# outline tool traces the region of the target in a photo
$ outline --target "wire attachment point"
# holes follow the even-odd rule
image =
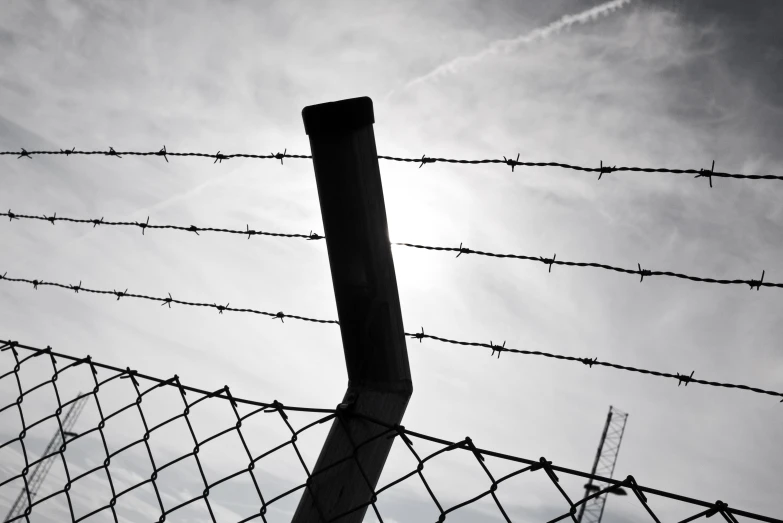
[[[15,348],[15,347],[19,346],[17,341],[5,341],[1,347],[0,345],[0,352],[3,352],[7,350],[12,350],[12,351],[16,356],[17,354]]]
[[[326,237],[318,235],[317,233],[313,233],[312,230],[311,230],[308,236],[307,240],[316,240],[323,239]]]
[[[224,385],[224,391],[232,406],[236,408],[237,404],[235,400],[231,394],[228,385]]]
[[[136,378],[137,371],[136,370],[132,370],[128,367],[126,367],[126,371],[125,372],[120,378],[121,379],[131,379],[132,383],[138,388],[139,384]]]
[[[533,471],[539,470],[543,468],[547,474],[553,482],[558,483],[559,479],[552,468],[551,469],[552,462],[547,460],[543,457],[541,457],[538,463],[531,466],[530,470]]]
[[[273,400],[272,404],[264,409],[263,412],[267,413],[278,412],[285,421],[289,418],[283,409],[284,405],[277,400]]]
[[[401,436],[400,437],[403,441],[413,447],[413,441],[409,439],[405,431],[405,427],[400,424],[396,424],[392,427],[393,433],[386,437],[386,439],[392,439],[397,436]]]

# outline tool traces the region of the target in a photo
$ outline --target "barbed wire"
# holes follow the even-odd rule
[[[7,521],[28,520],[35,507],[57,496],[66,496],[72,522],[76,523],[108,508],[117,521],[116,508],[118,500],[147,483],[153,486],[162,521],[170,514],[195,501],[203,500],[214,523],[216,519],[209,497],[210,490],[219,484],[246,473],[252,480],[258,499],[256,503],[257,513],[240,520],[244,522],[260,517],[265,523],[269,505],[302,489],[310,489],[311,479],[352,458],[361,471],[361,464],[355,456],[362,447],[381,437],[392,438],[399,437],[417,462],[416,469],[376,489],[371,488],[370,501],[328,520],[333,522],[346,514],[368,506],[372,507],[380,522],[384,522],[376,504],[381,494],[417,474],[440,513],[439,522],[445,521],[448,514],[488,496],[492,498],[506,522],[512,521],[496,494],[499,486],[509,479],[525,472],[543,471],[570,507],[562,516],[551,519],[552,523],[574,516],[581,504],[621,487],[631,490],[642,506],[656,523],[661,523],[645,494],[666,498],[698,506],[704,509],[681,522],[688,522],[720,513],[730,523],[737,523],[735,515],[772,523],[783,523],[782,520],[737,509],[720,500],[713,503],[640,485],[629,475],[623,480],[603,477],[559,466],[543,457],[534,460],[478,448],[470,437],[454,442],[412,431],[399,424],[392,425],[347,409],[322,409],[285,406],[278,401],[262,402],[233,397],[227,385],[215,392],[181,384],[178,375],[166,380],[146,375],[128,367],[124,369],[96,362],[89,356],[78,358],[54,351],[49,345],[43,349],[8,340],[0,340],[0,352],[12,351],[14,364],[11,370],[0,375],[0,381],[13,375],[19,394],[14,401],[0,408],[0,413],[15,407],[19,413],[22,429],[19,435],[0,444],[0,449],[19,441],[25,465],[20,472],[0,482],[0,487],[21,478],[26,504]],[[383,429],[376,436],[354,445],[350,455],[317,472],[310,472],[296,443],[299,435],[310,428],[334,419],[341,423],[349,416],[361,417]],[[488,478],[490,485],[485,492],[445,510],[425,479],[426,464],[440,455],[453,450],[460,450],[471,453]],[[254,472],[258,460],[290,445],[295,452],[307,477],[305,482],[273,498],[265,500]],[[211,483],[207,482],[203,467],[198,455],[200,447],[231,432],[237,432],[248,460],[247,467]],[[173,507],[165,509],[156,480],[159,472],[179,461],[192,456],[196,462],[204,487],[204,491]],[[256,457],[250,451],[242,430],[243,422],[260,413],[278,413],[291,435],[288,441]],[[156,464],[148,442],[152,433],[178,419],[185,419],[194,445],[193,450],[162,465]],[[150,460],[152,471],[148,478],[119,492],[115,490],[109,465],[114,457],[142,443]],[[227,401],[237,421],[233,425],[201,441],[197,439],[189,417],[196,405],[210,398]],[[71,485],[78,480],[101,470],[105,471],[111,488],[111,498],[102,506],[77,518],[73,509]],[[72,478],[65,455],[66,444],[95,432],[100,434],[106,457],[104,463]],[[135,406],[145,427],[143,436],[110,454],[103,430],[108,420]],[[162,386],[178,389],[184,407],[182,412],[150,428],[144,417],[142,398]],[[37,463],[61,457],[66,478],[63,488],[34,501],[38,489],[31,491],[26,475]],[[97,426],[75,434],[67,441],[60,418],[64,407],[90,396],[95,399],[100,420]],[[31,461],[28,456],[25,439],[30,430],[50,419],[57,420],[63,445],[56,451]],[[92,375],[92,392],[63,403],[57,382],[60,375],[82,364],[88,365]],[[102,386],[118,379],[125,379],[131,383],[137,400],[109,414],[103,412],[98,396]],[[58,407],[54,413],[31,422],[26,421],[22,408],[25,398],[46,385],[51,385]],[[42,355],[48,356],[53,373],[50,378],[24,391],[18,374],[25,363]],[[604,488],[580,500],[572,501],[563,488],[557,473],[586,478],[606,484]],[[496,479],[485,462],[485,455],[521,464],[520,469]],[[289,421],[285,411],[318,413],[326,416],[295,430]],[[415,438],[439,444],[442,448],[422,458],[413,448]],[[239,403],[260,407],[241,417],[237,407]],[[98,381],[98,369],[113,372],[110,377]],[[201,398],[188,402],[186,392],[200,394]],[[58,367],[57,358],[68,360],[70,364]],[[155,383],[142,391],[141,380]],[[20,358],[19,349],[31,353]]]
[[[719,387],[739,389],[783,398],[783,392],[772,391],[750,386],[709,381],[693,378],[694,370],[690,375],[666,373],[600,361],[596,358],[577,357],[554,354],[546,352],[507,348],[504,341],[502,345],[490,343],[459,341],[427,334],[423,330],[419,333],[412,333],[404,332],[404,335],[418,340],[429,339],[446,343],[466,346],[483,347],[491,349],[491,357],[497,352],[499,358],[501,352],[548,357],[560,360],[578,362],[586,365],[590,368],[595,365],[660,377],[678,379],[678,386],[682,384],[694,383]],[[81,291],[98,294],[116,296],[118,301],[122,297],[137,298],[160,302],[164,305],[173,303],[194,306],[215,308],[221,315],[223,311],[242,312],[249,312],[269,316],[275,319],[291,318],[324,324],[339,324],[339,320],[322,320],[287,314],[281,312],[275,313],[264,312],[252,309],[242,309],[201,302],[189,302],[173,299],[169,293],[169,298],[164,298],[135,294],[124,291],[109,291],[88,289],[81,286],[82,281],[77,285],[71,285],[19,278],[9,278],[6,273],[0,276],[0,281],[18,282],[32,284],[35,290],[39,286],[50,286],[77,292]]]
[[[99,219],[82,219],[63,217],[57,217],[55,212],[52,216],[39,216],[13,213],[10,209],[7,213],[0,213],[0,216],[8,217],[9,221],[21,219],[47,221],[53,224],[58,221],[85,224],[92,224],[94,229],[97,225],[106,226],[128,226],[141,228],[143,236],[146,229],[167,229],[194,233],[198,235],[199,232],[215,232],[232,234],[247,235],[249,240],[253,235],[263,235],[276,237],[301,238],[308,240],[317,240],[325,237],[311,231],[308,235],[267,232],[249,229],[249,224],[246,225],[246,230],[205,227],[169,225],[159,225],[149,224],[149,216],[145,222],[132,221],[104,221],[103,216]]]
[[[467,160],[423,156],[419,158],[406,158],[380,155],[376,158],[400,162],[419,163],[419,168],[430,163],[475,164],[503,164],[509,166],[514,173],[514,167],[556,167],[584,172],[599,173],[598,180],[605,174],[620,172],[667,173],[678,174],[696,174],[695,178],[707,178],[712,189],[712,177],[756,180],[783,180],[783,175],[748,175],[714,171],[715,161],[710,169],[690,169],[650,168],[623,166],[604,166],[601,160],[599,167],[588,167],[556,162],[519,162],[520,153],[516,160],[503,156],[503,160],[497,159]],[[233,154],[223,154],[219,151],[213,154],[192,152],[180,153],[167,151],[165,145],[161,150],[144,152],[134,151],[116,151],[111,147],[106,151],[79,151],[75,149],[54,151],[27,151],[23,148],[19,151],[1,151],[0,155],[14,155],[19,159],[24,158],[31,159],[35,155],[101,155],[121,158],[125,156],[162,156],[168,163],[168,156],[188,156],[210,158],[216,163],[233,158],[278,159],[283,163],[283,158],[312,159],[311,155],[289,155],[286,148],[283,153],[272,153],[265,155],[237,153]]]
[[[612,271],[628,274],[640,275],[640,283],[645,276],[665,276],[705,283],[722,284],[740,284],[749,285],[751,290],[755,287],[757,291],[762,286],[776,288],[783,288],[783,283],[764,282],[765,271],[763,271],[760,280],[720,279],[708,278],[667,271],[660,271],[643,269],[639,263],[637,269],[629,269],[605,264],[590,262],[576,262],[556,260],[556,253],[550,258],[546,257],[514,254],[500,254],[469,249],[460,245],[460,247],[441,247],[404,243],[391,243],[397,245],[428,250],[458,252],[457,258],[463,254],[471,254],[499,258],[508,258],[539,262],[549,266],[550,274],[552,265],[556,265],[599,268]]]
[[[432,339],[440,342],[465,346],[482,347],[491,349],[490,356],[494,356],[496,351],[498,360],[501,352],[506,352],[527,355],[534,355],[568,361],[579,362],[591,368],[595,365],[608,367],[621,370],[677,380],[680,387],[683,383],[686,387],[689,383],[696,383],[710,386],[746,390],[761,394],[783,398],[783,393],[744,385],[725,383],[703,380],[693,377],[695,370],[689,374],[670,373],[655,371],[600,361],[596,358],[589,358],[563,355],[544,352],[509,348],[505,346],[505,340],[502,345],[497,345],[492,342],[488,343],[459,341],[426,334],[425,335],[423,327],[420,333],[405,333],[406,336],[419,340],[426,339]]]
[[[393,245],[435,251],[458,252],[457,257],[463,254],[473,254],[490,257],[515,259],[538,262],[548,265],[550,274],[552,265],[601,268],[602,269],[627,274],[640,275],[640,283],[647,276],[664,276],[704,283],[749,285],[751,289],[759,290],[762,286],[773,288],[783,288],[783,283],[764,282],[765,271],[763,270],[760,280],[726,279],[719,279],[695,276],[668,271],[644,270],[638,262],[636,270],[598,263],[590,262],[576,262],[556,260],[556,253],[550,258],[539,256],[512,254],[501,254],[470,249],[461,245],[457,247],[443,247],[395,242],[389,242]],[[168,229],[189,232],[209,231],[225,233],[247,235],[249,240],[252,235],[263,235],[294,238],[303,238],[307,240],[318,240],[326,238],[311,231],[308,235],[298,234],[275,233],[251,230],[248,224],[246,230],[236,229],[225,229],[206,227],[167,225],[149,225],[149,216],[146,222],[107,222],[102,219],[81,219],[61,217],[57,217],[55,212],[52,216],[39,216],[13,213],[10,209],[5,213],[0,213],[0,217],[8,217],[10,221],[21,219],[47,221],[53,224],[57,221],[61,221],[94,225],[125,226],[137,227],[141,229],[143,235],[146,229]]]
[[[172,303],[177,304],[198,307],[210,307],[216,309],[221,315],[224,311],[235,312],[245,312],[268,316],[274,319],[280,319],[284,324],[284,318],[291,318],[306,321],[326,324],[331,323],[338,324],[339,322],[335,320],[323,320],[288,314],[281,312],[273,313],[245,308],[233,308],[228,305],[223,306],[215,303],[191,302],[171,298],[171,294],[166,298],[130,293],[127,290],[123,291],[112,290],[112,291],[89,289],[82,286],[82,281],[77,285],[70,285],[40,280],[32,280],[21,278],[8,278],[7,272],[0,276],[0,281],[18,282],[31,284],[36,291],[39,286],[49,286],[68,290],[72,290],[77,293],[81,291],[89,293],[105,295],[113,295],[117,297],[117,301],[124,297],[142,299],[159,302],[170,307]]]

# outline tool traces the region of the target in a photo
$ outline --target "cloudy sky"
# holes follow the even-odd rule
[[[373,98],[378,154],[405,157],[500,158],[580,164],[688,168],[757,174],[782,174],[783,96],[783,3],[768,1],[657,1],[519,0],[271,2],[225,1],[114,2],[7,1],[0,16],[0,150],[125,150],[221,153],[311,153],[300,115],[304,106],[361,96]],[[454,441],[469,436],[483,448],[589,471],[610,404],[630,414],[614,477],[632,475],[642,484],[770,516],[783,517],[779,472],[783,464],[783,406],[774,397],[692,384],[509,352],[493,359],[490,350],[414,340],[408,344],[414,392],[402,423],[409,429]],[[402,163],[380,160],[391,241],[474,249],[678,272],[707,277],[781,281],[783,206],[779,181],[696,179],[688,175],[623,173],[602,176],[554,168]],[[658,277],[644,278],[596,269],[543,264],[392,247],[405,329],[456,339],[575,356],[783,391],[781,291]],[[210,309],[172,306],[0,281],[0,337],[167,378],[177,373],[184,383],[211,390],[228,385],[235,396],[296,406],[334,408],[347,383],[339,327]],[[325,242],[177,231],[21,221],[0,221],[1,271],[15,277],[220,304],[337,320]],[[73,156],[2,157],[0,209],[26,214],[230,228],[292,233],[324,232],[311,161],[235,159],[215,164],[207,158]],[[568,510],[546,476],[523,475],[498,489],[498,495],[514,521],[546,521]],[[444,509],[467,500],[490,487],[476,463],[453,452],[424,469]],[[383,521],[435,521],[439,513],[415,476],[380,497]],[[219,517],[235,521],[259,509],[246,477],[213,498]],[[269,498],[305,481],[292,452],[262,467]],[[165,506],[200,495],[203,487],[191,461],[167,472]],[[94,474],[73,488],[77,517],[109,502],[107,482]],[[212,447],[208,473],[220,478],[247,465],[235,440]],[[122,521],[157,520],[155,495],[143,490],[117,502]],[[139,447],[112,463],[112,476],[130,485],[151,474]],[[250,430],[256,455],[285,440],[286,427],[265,414]],[[631,495],[607,501],[606,522],[642,521],[645,515]],[[448,521],[503,521],[489,498],[449,514]],[[192,450],[189,434],[173,433],[150,440],[169,460]],[[106,428],[111,448],[144,433],[131,414]],[[99,438],[68,451],[78,471],[103,462]],[[208,435],[234,422],[220,403],[205,409],[199,430]],[[651,506],[664,521],[698,513],[697,508],[650,496]],[[396,442],[380,485],[416,468]],[[0,449],[0,481],[20,472],[22,458],[18,444]],[[327,427],[318,427],[301,443],[308,466],[313,467]],[[24,403],[31,419],[51,413],[51,393],[42,391]],[[41,522],[67,519],[61,495],[34,512]],[[46,423],[26,437],[31,454],[41,453],[55,427]],[[21,428],[15,411],[0,413],[0,440],[14,437]],[[208,519],[203,503],[170,515],[169,521]],[[73,373],[66,394],[91,389],[89,373]],[[270,521],[290,518],[298,493],[270,513]],[[86,430],[98,420],[96,406],[88,404],[75,429]],[[21,482],[0,486],[0,508],[9,507]],[[62,488],[65,474],[57,464],[41,493]],[[163,418],[177,397],[157,399],[149,409]],[[560,476],[571,498],[578,498],[584,481]],[[16,399],[14,382],[0,382],[0,404]],[[47,374],[43,364],[21,376],[28,387]],[[129,402],[125,379],[105,401]],[[5,351],[0,374],[14,365]],[[89,520],[112,520],[107,509]],[[316,418],[291,417],[300,426]]]

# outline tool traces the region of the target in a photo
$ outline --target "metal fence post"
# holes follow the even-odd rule
[[[367,96],[305,107],[302,112],[305,130],[309,137],[349,382],[343,403],[348,410],[392,424],[400,423],[413,390],[388,229],[373,128],[374,118],[372,100]],[[359,449],[355,459],[349,459],[354,451],[352,442],[362,442],[386,430],[378,425],[352,417],[344,417],[344,424],[335,419],[295,513],[293,523],[328,521],[370,501],[394,440],[382,437]],[[357,523],[362,521],[367,510],[366,506],[338,519],[342,523]],[[327,468],[342,459],[340,464]]]

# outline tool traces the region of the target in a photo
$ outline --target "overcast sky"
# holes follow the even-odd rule
[[[519,157],[521,161],[687,168],[758,174],[781,174],[783,123],[783,2],[653,1],[522,0],[267,2],[197,0],[124,2],[6,1],[0,14],[0,150],[123,150],[270,154],[311,154],[300,113],[305,106],[361,96],[373,98],[379,155],[473,159]],[[454,441],[470,436],[478,447],[589,471],[610,404],[630,414],[614,477],[632,475],[643,485],[782,518],[783,406],[772,397],[596,367],[511,353],[491,358],[490,350],[413,340],[408,343],[414,391],[402,423],[409,429]],[[380,160],[391,241],[467,248],[676,272],[708,277],[782,281],[783,184],[777,181],[707,179],[675,174],[616,173],[603,176],[553,168],[401,163]],[[781,290],[700,283],[665,277],[644,278],[599,269],[543,265],[531,262],[392,247],[405,329],[456,339],[581,357],[783,391]],[[334,408],[347,384],[339,327],[203,308],[179,307],[0,281],[0,337],[159,376],[210,390],[229,385],[234,396],[305,407]],[[173,231],[0,220],[3,272],[16,277],[130,292],[337,320],[325,241]],[[213,227],[292,233],[323,232],[312,161],[186,158],[78,156],[2,157],[0,209],[17,213]],[[569,509],[543,473],[530,473],[502,485],[497,492],[514,521],[547,521]],[[490,487],[474,459],[451,453],[424,468],[444,509],[467,500]],[[435,521],[439,513],[415,476],[378,498],[383,521]],[[271,497],[305,481],[294,454],[262,467]],[[227,521],[245,517],[259,508],[242,481],[212,499]],[[200,495],[203,488],[192,464],[170,472],[164,505]],[[157,520],[156,504],[149,488],[117,502],[122,521]],[[71,491],[80,514],[109,502],[104,480],[93,476]],[[214,446],[210,472],[220,478],[247,465],[234,442]],[[605,522],[644,521],[634,496],[608,499]],[[448,515],[448,521],[503,521],[489,497]],[[112,473],[132,485],[151,473],[142,458],[112,464]],[[416,468],[396,442],[380,486]],[[69,454],[83,470],[105,459],[97,436]],[[684,519],[698,508],[649,496],[661,520]],[[169,459],[191,451],[192,440],[173,434],[151,439]],[[0,448],[0,482],[21,470],[20,446]],[[210,434],[232,423],[232,413],[219,403],[201,425]],[[43,391],[23,404],[31,419],[51,413],[50,395]],[[137,439],[144,431],[132,416],[112,424],[113,437]],[[26,437],[34,456],[44,448],[55,428],[47,423]],[[15,411],[0,413],[0,440],[15,437],[21,428]],[[65,519],[63,496],[40,506],[40,522]],[[313,466],[328,426],[301,442],[308,465]],[[261,415],[279,441],[257,444],[257,455],[285,439],[285,427],[277,418]],[[167,519],[201,521],[207,516],[202,503]],[[70,394],[91,389],[87,372],[62,385]],[[298,502],[298,492],[270,514],[284,522]],[[0,508],[9,507],[21,482],[0,487]],[[42,492],[63,488],[64,474],[57,464]],[[560,476],[571,498],[581,497],[583,480]],[[75,428],[95,426],[98,412],[89,404]],[[0,383],[0,404],[15,400],[15,383]],[[24,377],[28,386],[46,374],[41,365]],[[13,367],[9,351],[0,357],[0,375]],[[89,521],[112,520],[107,509]],[[121,405],[119,389],[105,395]],[[169,408],[162,398],[150,410]]]

